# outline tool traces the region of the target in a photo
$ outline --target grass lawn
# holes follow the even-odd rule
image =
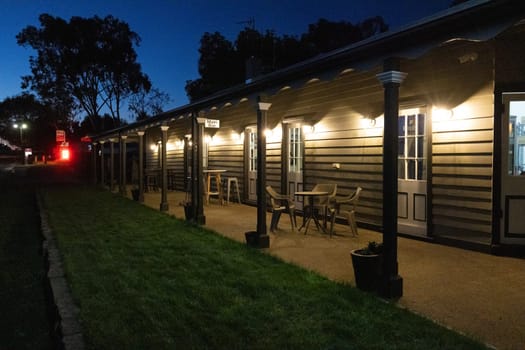
[[[291,265],[201,228],[193,226],[119,196],[87,187],[69,187],[43,190],[43,198],[62,254],[74,297],[81,309],[81,319],[89,349],[373,349],[484,349],[482,345],[384,301],[346,285],[330,281],[316,274]]]
[[[0,323],[0,349],[54,349],[50,334],[51,326],[48,319],[45,295],[44,281],[45,275],[44,260],[41,254],[41,245],[42,241],[34,193],[31,189],[14,182],[12,178],[0,173]]]

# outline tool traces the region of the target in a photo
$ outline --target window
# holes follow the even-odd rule
[[[288,172],[295,172],[299,173],[302,172],[302,142],[301,127],[291,127],[287,130],[289,130],[289,167]]]
[[[249,131],[249,171],[257,171],[257,133],[253,131]]]
[[[509,138],[508,171],[508,175],[520,175],[525,174],[525,101],[509,101]]]
[[[399,135],[398,140],[399,144],[398,153],[398,178],[404,180],[426,180],[426,160],[425,115],[421,113],[414,114],[400,115],[398,120],[399,124]]]

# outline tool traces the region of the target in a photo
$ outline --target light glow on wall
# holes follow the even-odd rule
[[[432,119],[434,122],[441,121],[446,121],[451,119],[455,115],[454,111],[446,108],[438,107],[433,107],[432,110]]]

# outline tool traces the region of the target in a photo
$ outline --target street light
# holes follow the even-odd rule
[[[22,135],[23,133],[23,129],[27,129],[27,125],[26,123],[16,124],[17,123],[13,124],[13,128],[18,129],[19,129],[20,140],[20,144],[22,145],[22,141],[23,139]]]

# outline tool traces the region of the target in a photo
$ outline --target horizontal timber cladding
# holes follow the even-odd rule
[[[245,198],[244,193],[244,141],[243,134],[246,126],[256,124],[256,115],[255,103],[247,99],[240,101],[231,101],[234,103],[217,108],[213,108],[200,116],[210,119],[216,119],[220,120],[220,128],[216,129],[205,129],[205,135],[212,137],[211,141],[208,146],[208,169],[224,169],[223,178],[233,177],[237,178],[241,198]]]
[[[401,100],[409,100],[410,95],[418,96],[422,101],[426,101],[428,107],[443,108],[450,112],[445,116],[439,115],[429,108],[426,113],[432,118],[431,131],[431,163],[428,168],[431,178],[431,197],[432,232],[437,235],[461,231],[472,231],[491,235],[493,142],[494,114],[493,83],[493,66],[494,52],[492,44],[455,41],[434,49],[420,59],[403,61],[402,70],[408,72],[407,80],[400,87]]]
[[[493,124],[492,85],[488,84],[456,108],[451,116],[440,120],[436,118],[433,122],[432,165],[432,177],[433,194],[432,207],[434,230],[434,234],[438,235],[465,230],[479,232],[489,235],[491,231],[492,199]]]
[[[305,188],[310,189],[317,183],[334,183],[338,185],[337,193],[342,196],[350,194],[359,186],[363,188],[357,210],[357,217],[358,221],[379,225],[381,221],[382,209],[382,129],[369,126],[368,122],[364,123],[361,116],[331,113],[333,114],[324,118],[316,126],[313,133],[306,136],[305,143],[305,162],[304,166],[305,182]],[[339,169],[332,167],[335,162],[339,165]]]
[[[281,141],[275,141],[270,137],[267,143],[266,150],[267,155],[266,160],[267,173],[266,178],[267,185],[271,185],[275,189],[279,189],[282,193],[281,189],[281,179],[282,175],[281,168],[282,170],[281,157]]]
[[[281,120],[288,117],[297,118],[306,124],[314,126],[313,132],[304,134],[304,188],[309,191],[318,183],[334,183],[338,185],[337,195],[342,196],[350,194],[359,186],[363,188],[357,211],[357,221],[380,225],[382,212],[382,127],[370,127],[370,122],[362,116],[378,117],[382,112],[383,98],[383,89],[374,74],[380,71],[377,69],[372,72],[345,72],[328,81],[314,80],[297,89],[291,89],[279,92],[271,100],[272,106],[269,112],[269,121],[275,120],[277,115]],[[280,179],[276,178],[272,185],[279,186]],[[333,167],[334,162],[340,165],[339,170]],[[275,158],[275,167],[281,166]],[[278,168],[274,173],[279,174]]]

